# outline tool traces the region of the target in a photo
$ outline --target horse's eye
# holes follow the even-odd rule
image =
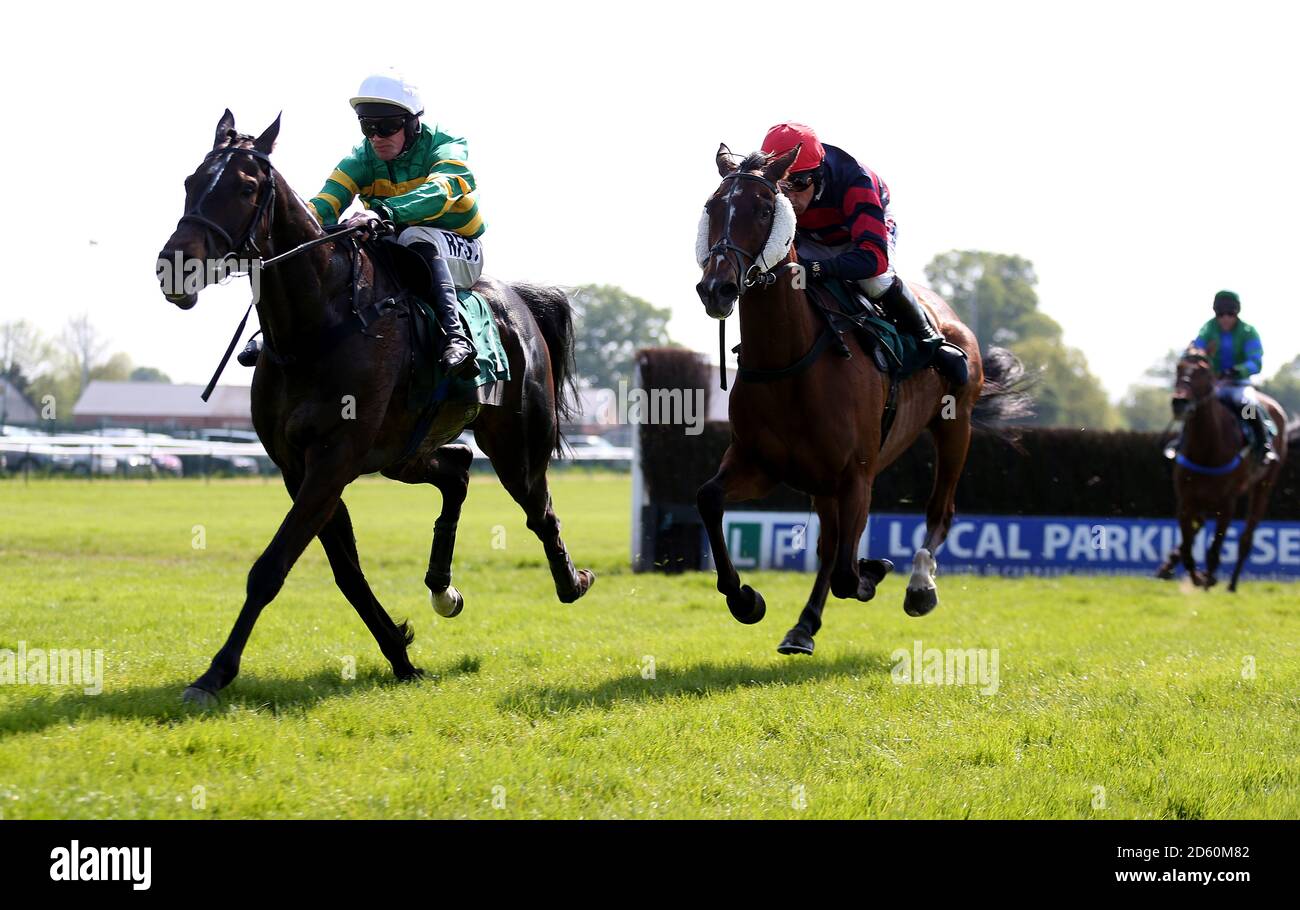
[[[768,207],[764,207],[760,213],[760,217],[765,221],[770,220],[773,214],[772,208]]]
[[[243,184],[241,187],[240,194],[245,198],[251,198],[255,195],[257,187],[253,184]]]

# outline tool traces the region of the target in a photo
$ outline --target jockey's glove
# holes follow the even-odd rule
[[[827,277],[828,273],[822,260],[800,260],[806,271],[807,276],[814,280],[821,280]]]

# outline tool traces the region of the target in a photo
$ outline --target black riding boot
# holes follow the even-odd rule
[[[879,301],[887,315],[895,321],[902,330],[914,335],[921,343],[939,343],[934,356],[933,364],[940,375],[947,379],[955,386],[964,386],[969,380],[966,354],[961,348],[944,340],[943,336],[931,322],[928,314],[902,279],[896,276],[892,284]]]
[[[262,346],[258,338],[255,336],[248,341],[246,346],[237,356],[237,362],[241,365],[247,367],[255,367],[257,362]]]
[[[1249,422],[1255,437],[1255,448],[1260,458],[1261,464],[1270,465],[1279,460],[1273,448],[1272,441],[1268,433],[1262,406],[1257,404]]]
[[[415,243],[410,247],[420,253],[431,269],[433,285],[430,301],[447,339],[441,357],[441,366],[445,372],[455,378],[469,380],[477,377],[478,369],[475,348],[461,320],[458,306],[456,289],[448,267],[437,247],[429,243]]]

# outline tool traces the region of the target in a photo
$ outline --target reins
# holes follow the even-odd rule
[[[274,202],[277,190],[275,170],[267,154],[255,149],[232,144],[209,153],[208,158],[219,157],[221,161],[192,207],[181,217],[180,223],[191,222],[199,225],[225,242],[230,249],[221,259],[227,260],[249,250],[258,255],[253,266],[260,269],[271,268],[323,244],[346,240],[352,244],[350,285],[353,311],[363,335],[372,323],[404,298],[401,294],[361,307],[359,296],[360,250],[354,235],[370,230],[366,227],[344,228],[303,243],[284,253],[265,259],[261,258],[262,251],[256,241],[258,227],[265,218],[268,238],[274,221]],[[226,229],[203,213],[203,206],[225,172],[235,154],[246,154],[266,166],[267,183],[260,195],[257,207],[237,242]],[[201,397],[204,402],[208,401],[242,336],[257,299],[252,299],[249,304]],[[319,356],[327,352],[356,330],[356,324],[344,322],[320,334],[311,347],[314,355]],[[275,352],[268,343],[264,348],[274,361],[283,365],[291,364],[301,359],[285,352]]]

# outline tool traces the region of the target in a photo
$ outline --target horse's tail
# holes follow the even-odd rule
[[[1013,423],[1034,415],[1033,400],[1030,391],[1038,378],[1025,369],[1024,365],[1014,353],[1002,347],[990,347],[983,356],[984,383],[980,396],[973,409],[972,422],[977,430],[993,433],[1014,443],[1015,435]]]
[[[516,283],[511,286],[525,302],[540,330],[549,352],[555,399],[556,434],[553,450],[556,455],[562,454],[563,438],[560,427],[562,422],[573,419],[578,413],[578,399],[576,385],[576,368],[571,304],[565,293],[557,288],[521,283]]]

